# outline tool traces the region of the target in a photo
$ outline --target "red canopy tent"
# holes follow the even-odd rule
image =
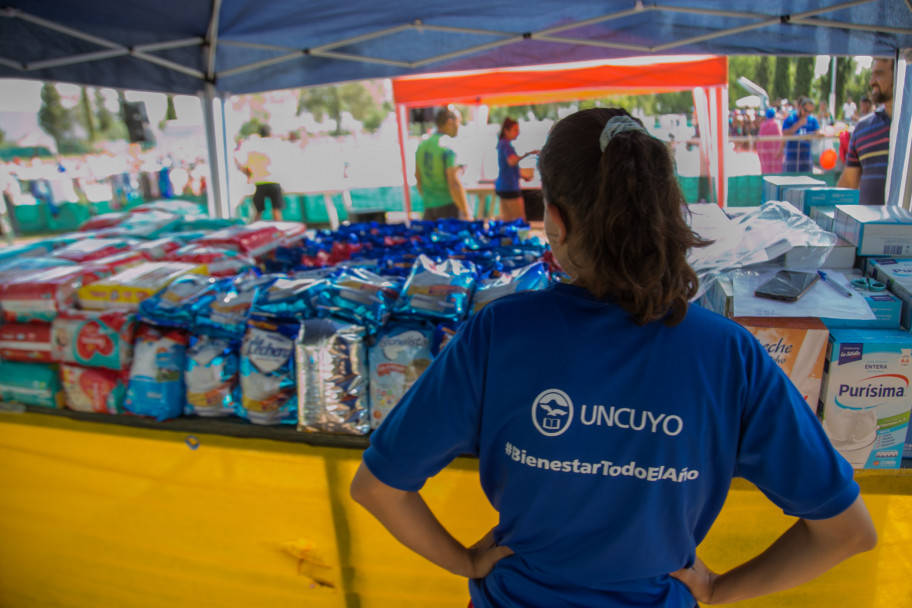
[[[701,126],[702,149],[709,163],[710,174],[716,185],[715,193],[717,202],[722,205],[725,200],[724,152],[727,140],[727,97],[728,63],[726,57],[706,56],[682,56],[678,57],[648,57],[484,70],[441,73],[401,77],[393,80],[393,96],[396,103],[403,173],[406,178],[405,198],[407,211],[411,210],[405,155],[405,130],[409,108],[459,103],[463,104],[512,105],[544,103],[602,97],[612,94],[642,94],[693,90],[698,122]]]

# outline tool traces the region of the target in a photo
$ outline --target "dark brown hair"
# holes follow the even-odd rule
[[[698,290],[698,278],[686,259],[688,249],[709,245],[690,229],[685,219],[686,203],[677,181],[670,151],[665,143],[641,131],[625,131],[612,136],[603,153],[598,141],[606,122],[614,116],[630,116],[624,109],[595,108],[574,113],[556,124],[540,154],[539,165],[545,202],[556,206],[561,212],[568,229],[567,254],[579,271],[578,281],[597,297],[614,299],[640,324],[662,319],[670,326],[684,319],[689,301]]]
[[[506,117],[503,122],[499,134],[498,139],[504,139],[506,132],[518,123],[510,117]]]

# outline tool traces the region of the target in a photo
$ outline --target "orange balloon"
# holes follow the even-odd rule
[[[825,149],[821,154],[819,160],[820,167],[825,170],[830,170],[834,168],[836,164],[837,158],[837,152],[833,149]]]

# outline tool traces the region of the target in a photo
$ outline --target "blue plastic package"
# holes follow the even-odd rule
[[[275,322],[255,317],[250,320],[241,346],[240,369],[241,404],[237,411],[238,415],[260,425],[293,424],[297,422],[297,382],[295,368],[295,342],[301,330],[301,322]]]
[[[485,280],[479,282],[472,300],[472,305],[471,309],[473,314],[477,312],[487,304],[496,299],[517,292],[544,289],[550,282],[547,264],[543,262],[536,262],[504,274],[497,278]]]
[[[217,280],[207,276],[196,274],[188,274],[178,278],[154,295],[140,302],[138,312],[139,320],[160,326],[190,329],[201,299],[204,295],[213,290]]]
[[[401,287],[401,278],[379,275],[362,268],[343,268],[329,282],[325,289],[318,294],[316,306],[320,316],[332,316],[364,326],[372,334],[385,323],[391,313],[392,307],[398,298]]]
[[[216,417],[234,415],[240,402],[239,363],[240,342],[206,336],[190,336],[189,347],[187,351],[185,372],[186,400],[185,413],[208,417]]]
[[[153,417],[160,421],[180,416],[184,410],[185,388],[183,376],[188,338],[186,332],[143,324],[137,329],[134,346],[134,355],[124,407],[127,411],[137,415]]]
[[[216,282],[212,290],[201,298],[193,320],[192,329],[195,334],[232,340],[240,340],[245,332],[252,312],[253,305],[261,290],[266,288],[276,280],[275,276],[266,275],[258,276],[254,271],[249,271],[238,277],[221,279]]]
[[[465,317],[468,311],[470,299],[476,283],[477,272],[474,264],[470,262],[448,259],[441,262],[435,262],[425,254],[418,257],[406,282],[396,308],[396,314],[436,320],[460,321]]]
[[[330,278],[335,271],[330,269],[320,269],[309,271],[299,272],[289,276],[279,276],[267,287],[261,290],[256,299],[253,308],[253,314],[273,317],[279,319],[296,319],[311,318],[317,316],[316,301],[322,291],[328,287]]]

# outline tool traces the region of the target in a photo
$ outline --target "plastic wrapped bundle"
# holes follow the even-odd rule
[[[316,303],[320,316],[329,315],[361,325],[373,333],[385,323],[391,313],[392,307],[398,298],[401,287],[400,279],[379,275],[362,268],[343,268],[318,295]]]
[[[536,262],[508,273],[504,273],[499,278],[484,280],[478,285],[472,300],[472,313],[477,312],[488,303],[503,296],[518,292],[543,289],[550,283],[548,268],[544,262]]]
[[[129,384],[124,406],[127,411],[137,415],[153,417],[161,421],[179,416],[184,412],[185,389],[183,373],[188,339],[186,332],[174,329],[160,328],[148,325],[141,325],[137,331]]]
[[[52,323],[52,340],[53,356],[56,361],[115,370],[124,370],[130,368],[133,356],[133,345],[136,326],[135,314],[123,311],[112,311],[104,312],[69,309],[62,312]]]
[[[200,306],[200,301],[203,296],[215,289],[216,279],[200,274],[187,274],[176,279],[154,295],[140,302],[138,308],[140,318],[144,321],[160,326],[190,329],[197,310]]]
[[[327,319],[311,319],[303,322],[301,334],[295,345],[295,355],[297,363],[298,430],[364,435],[370,431],[368,383],[364,339],[366,332],[364,327]]]
[[[222,279],[218,281],[212,291],[201,299],[205,301],[205,306],[198,307],[193,323],[194,333],[231,340],[241,340],[247,328],[247,323],[251,316],[254,303],[262,291],[266,289],[277,279],[273,276],[258,276],[252,271],[233,279]]]
[[[329,278],[334,272],[330,270],[315,270],[297,273],[292,276],[274,278],[272,283],[260,290],[253,307],[254,314],[268,316],[280,319],[299,319],[315,317],[317,315],[316,304],[318,294],[329,285]]]
[[[368,356],[370,371],[370,416],[372,428],[377,428],[406,392],[430,364],[432,359],[431,350],[435,329],[433,325],[427,323],[390,321],[378,334],[375,344],[368,348]]]
[[[72,364],[61,364],[60,369],[60,375],[65,395],[65,404],[67,408],[76,411],[95,413],[116,414],[123,412],[123,404],[129,380],[129,372],[97,368],[90,368]]]

